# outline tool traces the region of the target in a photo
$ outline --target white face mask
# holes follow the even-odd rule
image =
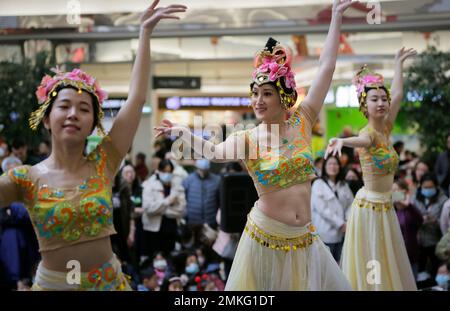
[[[153,267],[156,269],[161,270],[165,270],[167,266],[167,261],[163,259],[159,259],[161,260],[155,260],[153,264]]]
[[[171,181],[173,176],[172,173],[159,173],[159,177],[162,183],[163,182],[165,184],[169,184]]]
[[[406,194],[402,191],[394,191],[392,194],[392,198],[393,202],[400,202],[405,200],[406,196]]]

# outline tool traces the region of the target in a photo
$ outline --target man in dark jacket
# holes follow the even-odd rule
[[[183,182],[183,187],[185,188],[187,205],[187,225],[193,230],[194,236],[194,244],[199,245],[201,232],[205,224],[214,229],[217,228],[216,218],[219,202],[219,193],[220,177],[217,175],[210,172],[210,163],[207,159],[196,160],[196,171],[190,174]]]

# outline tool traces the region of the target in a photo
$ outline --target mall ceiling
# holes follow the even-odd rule
[[[160,71],[165,74],[185,73],[203,75],[206,71],[219,82],[230,76],[230,80],[236,80],[238,76],[247,76],[248,72],[238,73],[235,65],[232,73],[227,72],[229,62],[242,61],[247,64],[257,50],[263,46],[268,36],[273,36],[294,51],[294,63],[302,75],[302,80],[306,85],[315,75],[317,63],[329,25],[332,0],[228,0],[222,1],[204,0],[176,1],[190,8],[180,21],[163,21],[155,31],[152,42],[153,61],[167,67]],[[20,52],[20,45],[25,41],[23,51],[27,57],[44,46],[51,49],[48,39],[52,42],[60,61],[79,59],[84,63],[131,63],[137,44],[139,12],[149,4],[150,0],[0,0],[0,43],[7,56]],[[392,57],[400,46],[414,47],[420,52],[432,42],[442,50],[450,50],[450,0],[379,0],[381,8],[381,25],[367,24],[367,15],[372,9],[365,0],[355,4],[346,12],[343,27],[345,34],[342,38],[337,77],[348,78],[359,63],[376,63],[381,68],[388,68],[387,76],[391,75]],[[223,70],[209,73],[208,68],[217,68],[217,63],[222,61]],[[173,0],[162,0],[161,5],[171,4]],[[193,62],[205,62],[200,65]],[[80,51],[82,58],[77,56]]]
[[[113,0],[1,0],[0,4],[0,33],[2,42],[35,39],[86,41],[112,40],[136,38],[139,13],[150,1],[142,0],[125,1]],[[326,33],[330,19],[331,0],[278,0],[274,1],[258,0],[233,0],[221,1],[201,0],[181,1],[175,1],[187,5],[189,9],[180,22],[165,21],[155,30],[154,37],[167,38],[174,37],[239,36],[259,35],[314,34]],[[349,32],[426,31],[445,30],[450,29],[450,0],[381,0],[377,1],[363,1],[354,4],[345,15],[343,30]],[[367,23],[366,15],[374,9],[367,3],[379,3],[382,12],[381,23],[377,25]],[[173,1],[163,0],[160,5],[169,5]]]

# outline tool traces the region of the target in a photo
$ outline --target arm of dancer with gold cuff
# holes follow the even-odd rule
[[[327,147],[325,154],[325,160],[330,155],[337,156],[341,157],[341,150],[343,146],[354,148],[370,147],[372,140],[368,132],[360,132],[359,136],[344,138],[331,138]]]
[[[221,163],[232,161],[242,160],[246,158],[246,143],[244,131],[236,132],[228,136],[226,140],[220,143],[216,144],[193,134],[188,127],[177,125],[166,119],[165,118],[160,126],[154,127],[156,132],[155,139],[162,135],[168,134],[173,135],[179,135],[179,138],[174,143],[172,148],[175,149],[181,146],[177,142],[181,142],[183,149],[188,148],[193,150],[196,154],[201,156],[214,162]],[[171,150],[176,153],[177,150]]]
[[[400,105],[403,98],[403,64],[406,59],[413,56],[417,54],[415,50],[411,48],[406,50],[403,46],[397,53],[395,57],[395,71],[392,83],[391,90],[391,102],[390,109],[388,117],[388,121],[392,127],[394,123],[398,113],[400,109]]]
[[[331,22],[326,41],[319,59],[319,67],[318,72],[313,81],[307,95],[301,104],[309,110],[313,120],[315,120],[321,109],[326,96],[329,90],[334,72],[337,58],[340,41],[342,18],[345,10],[352,5],[352,0],[335,0],[333,4]]]
[[[126,154],[132,143],[140,121],[142,110],[146,100],[149,81],[150,69],[150,37],[156,25],[163,19],[178,19],[180,18],[172,14],[186,12],[186,7],[182,5],[172,5],[157,8],[159,1],[155,0],[152,4],[143,14],[141,18],[141,22],[137,55],[132,71],[129,94],[126,103],[120,110],[115,120],[109,135],[113,144],[122,156]]]

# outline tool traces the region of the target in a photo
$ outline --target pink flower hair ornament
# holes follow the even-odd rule
[[[94,96],[99,106],[97,110],[98,112],[98,123],[96,126],[102,134],[106,134],[101,123],[104,116],[103,111],[101,107],[104,101],[107,97],[107,93],[101,89],[97,80],[85,72],[80,69],[74,69],[70,72],[63,72],[57,68],[53,68],[50,70],[56,74],[54,76],[46,75],[42,78],[41,82],[35,93],[40,107],[32,113],[29,119],[29,125],[32,130],[36,130],[43,119],[48,108],[58,93],[57,89],[61,86],[75,88],[80,95],[83,90]]]
[[[275,83],[278,90],[283,107],[287,110],[293,106],[297,99],[295,76],[291,68],[291,63],[292,55],[289,49],[284,47],[278,42],[272,38],[269,38],[264,49],[262,51],[258,52],[254,59],[254,67],[255,69],[252,75],[252,82],[250,85],[251,90],[255,82],[258,86],[271,82]]]
[[[388,97],[388,101],[391,101],[389,89],[385,87],[384,82],[384,77],[380,74],[371,71],[367,64],[364,64],[361,68],[356,74],[352,81],[352,84],[355,85],[360,106],[360,111],[362,111],[367,118],[367,107],[365,99],[367,95],[366,92],[366,88],[385,89]]]

